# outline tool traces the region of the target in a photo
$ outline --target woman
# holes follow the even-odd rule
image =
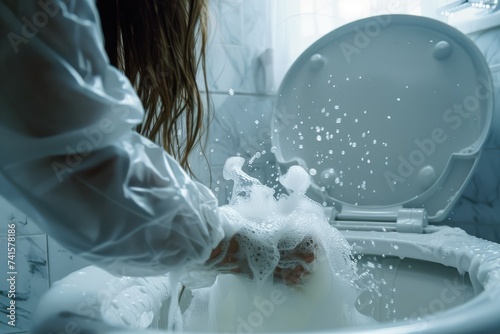
[[[195,80],[199,64],[203,67],[206,41],[206,11],[204,2],[197,0],[156,1],[104,0],[95,4],[93,0],[5,0],[0,3],[0,30],[3,37],[0,43],[0,75],[2,82],[0,93],[0,194],[29,216],[50,235],[69,250],[114,273],[121,275],[155,275],[177,270],[187,275],[208,269],[241,271],[241,259],[237,262],[237,234],[229,220],[220,213],[213,195],[205,186],[191,180],[181,167],[189,170],[187,157],[202,137],[203,105]],[[300,266],[287,270],[278,269],[279,276],[291,283],[296,283],[305,269]],[[311,253],[303,257],[312,262]],[[162,149],[151,141],[161,142]],[[102,15],[102,32],[98,12]]]

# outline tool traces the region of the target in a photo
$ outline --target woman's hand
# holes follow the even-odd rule
[[[280,251],[280,261],[277,268],[275,270],[274,275],[275,279],[283,281],[286,285],[297,285],[302,283],[308,277],[311,272],[309,270],[310,265],[315,259],[314,251],[316,246],[312,239],[307,237],[302,240],[303,241],[292,250],[284,251]],[[292,263],[292,266],[286,264]]]
[[[280,251],[280,261],[274,271],[274,277],[275,281],[282,282],[288,285],[297,285],[303,283],[303,280],[311,273],[307,268],[315,259],[314,251],[316,246],[311,238],[305,238],[302,242],[293,249]],[[242,273],[243,270],[240,264],[241,257],[239,253],[239,246],[236,237],[232,237],[229,242],[221,242],[212,252],[208,262],[215,260],[225,252],[224,258],[218,260],[217,267],[222,268],[226,271],[234,273]],[[249,274],[251,278],[251,273],[247,273]]]
[[[218,262],[217,266],[222,267],[230,267],[228,268],[235,267],[229,270],[232,272],[237,273],[241,272],[241,268],[238,266],[237,262],[238,258],[237,255],[239,248],[237,240],[234,237],[230,240],[228,245],[225,244],[223,240],[216,248],[212,250],[209,260],[206,262],[210,262],[221,256],[222,253],[225,249],[227,247],[226,253],[223,259]]]

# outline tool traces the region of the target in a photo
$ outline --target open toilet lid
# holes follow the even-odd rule
[[[279,164],[297,163],[307,169],[313,178],[313,198],[320,201],[369,213],[406,208],[425,208],[430,221],[440,221],[446,217],[473,172],[491,123],[493,108],[493,90],[488,66],[479,50],[466,36],[446,24],[427,18],[404,15],[385,15],[361,20],[348,24],[327,34],[304,51],[291,67],[282,82],[276,101],[272,124],[272,143]]]

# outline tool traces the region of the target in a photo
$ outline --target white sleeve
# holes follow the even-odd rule
[[[129,81],[109,64],[103,45],[103,39],[96,8],[93,0],[1,0],[0,5],[0,160],[0,194],[28,215],[50,235],[71,251],[114,273],[125,275],[155,275],[182,268],[196,267],[203,263],[224,235],[216,200],[210,190],[190,179],[176,162],[159,147],[131,130],[143,118],[143,108]]]

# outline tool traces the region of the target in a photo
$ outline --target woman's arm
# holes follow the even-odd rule
[[[174,160],[160,148],[131,129],[142,121],[143,109],[129,81],[108,63],[96,10],[92,0],[8,0],[0,2],[0,49],[0,193],[31,218],[66,248],[113,272],[124,275],[160,274],[170,270],[193,267],[204,263],[224,236],[215,198],[207,188],[191,180]]]

